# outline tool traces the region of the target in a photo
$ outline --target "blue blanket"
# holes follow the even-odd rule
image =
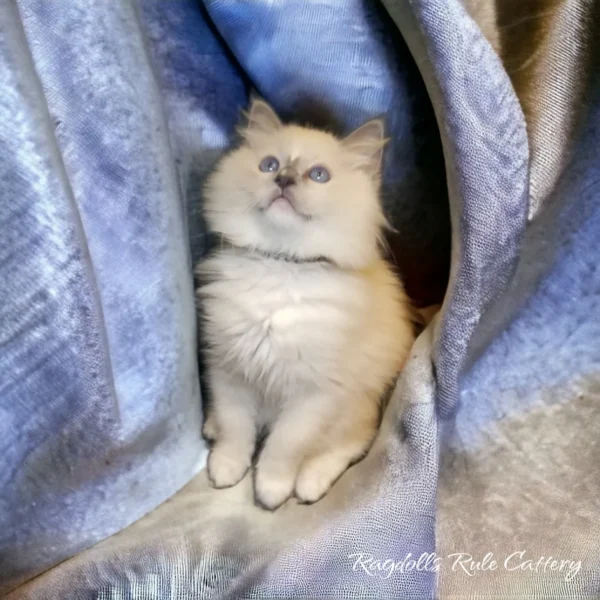
[[[544,0],[482,4],[472,0],[286,0],[123,0],[118,2],[7,0],[0,4],[0,574],[0,593],[14,599],[361,598],[597,598],[600,593],[600,238],[600,3]],[[273,514],[254,506],[249,478],[231,490],[211,490],[206,478],[192,268],[206,248],[201,211],[201,186],[205,175],[233,139],[236,122],[254,88],[284,116],[344,133],[369,117],[385,115],[390,139],[384,170],[384,205],[396,230],[389,242],[411,296],[419,307],[443,301],[441,311],[420,336],[393,395],[375,445],[365,460],[350,469],[323,500],[309,507],[291,501]]]

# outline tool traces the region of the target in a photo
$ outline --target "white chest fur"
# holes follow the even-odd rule
[[[361,324],[361,316],[368,307],[369,296],[361,279],[323,263],[296,263],[280,260],[222,253],[205,261],[199,273],[206,281],[199,291],[206,335],[210,346],[210,360],[231,372],[236,372],[268,394],[272,391],[276,396],[301,393],[303,388],[318,387],[343,381],[348,364],[344,360],[344,354],[354,341],[354,335]]]

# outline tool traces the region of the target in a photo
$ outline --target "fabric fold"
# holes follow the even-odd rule
[[[599,390],[599,126],[597,2],[527,0],[511,13],[505,5],[443,0],[203,1],[121,3],[118,7],[78,0],[67,6],[19,0],[27,38],[19,33],[15,3],[0,8],[2,83],[0,130],[2,217],[9,225],[0,244],[0,272],[10,284],[0,290],[8,335],[0,360],[14,375],[0,401],[0,445],[11,464],[9,493],[0,496],[10,511],[0,535],[0,582],[10,587],[113,532],[123,529],[12,592],[10,600],[80,598],[517,598],[595,598],[599,589],[598,451],[595,443]],[[250,83],[285,116],[345,132],[370,116],[386,115],[392,139],[385,169],[385,206],[399,232],[392,245],[414,297],[426,303],[445,292],[451,226],[450,281],[441,312],[418,339],[388,407],[377,439],[367,458],[349,469],[322,500],[308,507],[291,500],[273,514],[254,505],[251,478],[228,490],[213,490],[198,462],[206,452],[200,442],[190,259],[184,238],[189,231],[194,259],[204,252],[204,229],[198,218],[201,179],[228,144]],[[16,497],[44,498],[44,503],[15,507]],[[102,395],[112,372],[117,395]],[[544,31],[525,41],[514,32]],[[100,299],[94,305],[92,263]],[[51,384],[59,366],[68,373]],[[110,410],[116,397],[121,420]]]

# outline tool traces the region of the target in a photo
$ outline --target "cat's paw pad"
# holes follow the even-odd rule
[[[294,482],[292,477],[285,475],[276,476],[271,474],[263,474],[258,468],[255,479],[255,501],[262,507],[268,510],[275,510],[280,506],[292,495]]]
[[[215,488],[224,488],[233,486],[242,480],[250,466],[250,462],[242,459],[239,457],[234,457],[215,448],[209,455],[207,468],[209,478]]]

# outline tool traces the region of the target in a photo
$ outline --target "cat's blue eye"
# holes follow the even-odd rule
[[[279,161],[275,157],[271,156],[267,156],[260,162],[259,167],[260,171],[265,172],[276,172],[279,168]]]
[[[321,183],[327,183],[330,179],[330,175],[327,169],[321,166],[316,166],[311,169],[308,175],[310,179],[316,182]]]

